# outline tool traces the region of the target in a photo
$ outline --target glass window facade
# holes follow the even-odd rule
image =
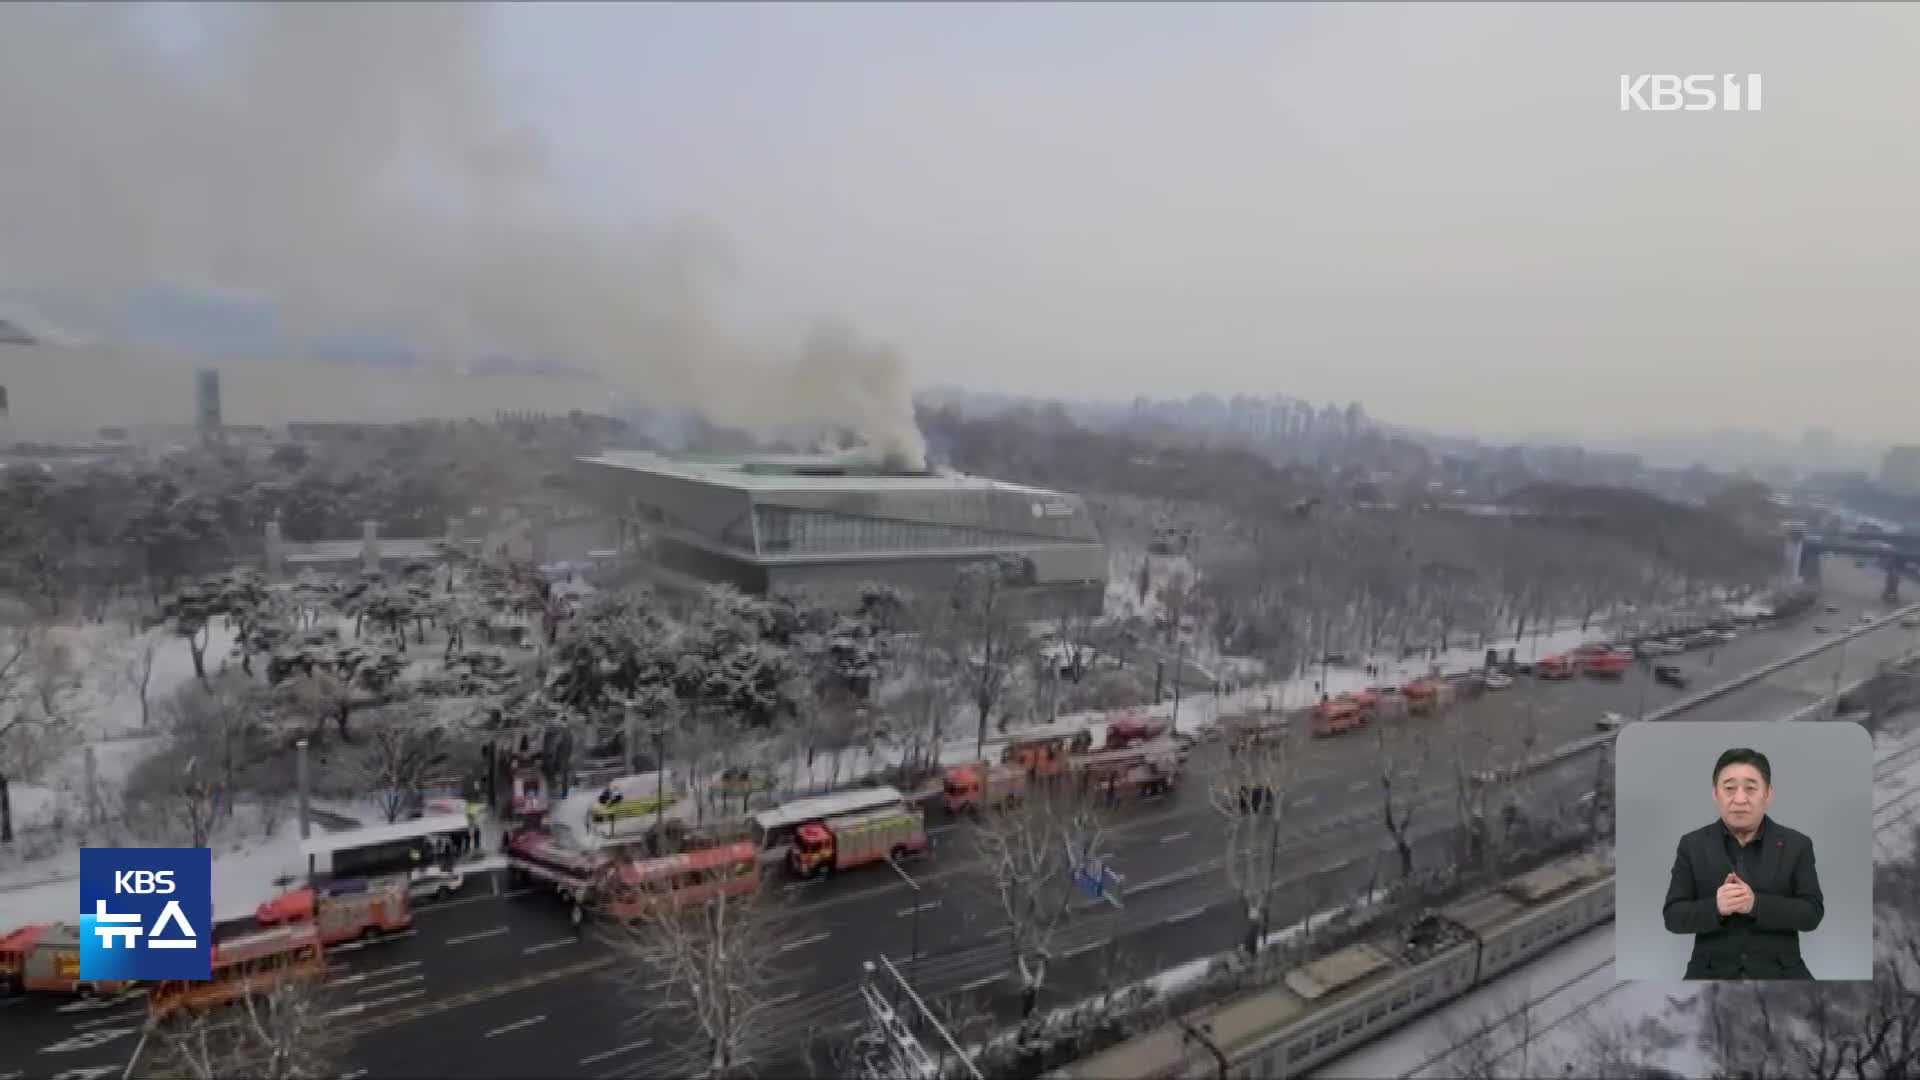
[[[1032,541],[1032,537],[967,526],[848,515],[824,511],[762,506],[757,508],[760,553],[768,555],[864,552],[906,552],[998,547]]]

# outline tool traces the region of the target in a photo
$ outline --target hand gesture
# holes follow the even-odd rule
[[[1739,913],[1750,913],[1754,897],[1751,890],[1736,874],[1729,873],[1725,881],[1716,891],[1715,899],[1718,912],[1722,916]]]

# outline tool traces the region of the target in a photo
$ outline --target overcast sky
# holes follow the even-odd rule
[[[1920,384],[1920,5],[1755,4],[1223,5],[543,5],[506,7],[497,25],[510,111],[544,133],[549,183],[574,213],[607,221],[705,219],[730,240],[725,305],[782,329],[822,310],[842,314],[909,357],[916,381],[1048,395],[1104,396],[1265,393],[1362,402],[1372,412],[1404,423],[1491,435],[1548,429],[1595,435],[1739,425],[1793,432],[1816,423],[1859,438],[1913,439]],[[1761,73],[1767,90],[1760,112],[1621,113],[1617,78],[1624,72]]]

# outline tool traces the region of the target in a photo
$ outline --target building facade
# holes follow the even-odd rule
[[[1899,445],[1890,448],[1883,457],[1880,472],[1880,482],[1883,487],[1902,495],[1920,495],[1920,445]]]
[[[818,595],[842,594],[868,582],[884,582],[927,594],[951,589],[962,567],[1003,556],[1021,566],[1020,590],[1035,606],[1050,612],[1099,613],[1104,601],[1108,571],[1107,551],[1083,501],[1076,496],[975,477],[862,469],[815,456],[697,459],[636,452],[609,452],[577,462],[584,488],[618,521],[619,544],[677,573],[758,593],[803,588]]]

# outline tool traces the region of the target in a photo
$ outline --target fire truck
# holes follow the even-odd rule
[[[796,876],[806,879],[888,859],[898,860],[924,853],[927,844],[922,812],[902,807],[880,809],[806,822],[797,827],[788,855],[788,865]]]
[[[1563,654],[1556,654],[1540,659],[1535,666],[1536,673],[1541,679],[1561,680],[1574,678],[1577,667],[1572,658]]]
[[[1583,655],[1581,662],[1581,668],[1584,674],[1590,677],[1617,679],[1623,677],[1630,662],[1630,657],[1624,653],[1609,648]]]
[[[1411,715],[1430,715],[1450,705],[1454,699],[1454,687],[1444,679],[1424,678],[1409,683],[1401,689]]]
[[[0,985],[17,992],[93,995],[113,995],[128,989],[132,984],[127,981],[85,981],[80,978],[80,927],[69,922],[23,926],[0,937]]]
[[[1170,741],[1079,754],[1067,758],[1060,772],[1036,773],[1014,762],[990,766],[983,761],[950,769],[943,786],[945,806],[950,814],[975,813],[1019,800],[1031,782],[1064,782],[1080,784],[1090,790],[1104,790],[1109,798],[1154,796],[1173,789],[1184,774],[1181,751]]]
[[[261,926],[314,924],[323,945],[329,946],[348,941],[402,931],[411,927],[410,879],[398,874],[368,879],[340,879],[288,891],[258,906],[254,920]]]
[[[1325,700],[1313,708],[1311,733],[1317,738],[1333,737],[1363,727],[1372,718],[1369,710],[1359,702],[1347,697]]]
[[[562,844],[547,834],[530,829],[510,834],[507,840],[507,862],[509,881],[518,886],[537,884],[549,887],[578,906],[588,904],[618,855],[619,848],[610,846],[588,850]]]

